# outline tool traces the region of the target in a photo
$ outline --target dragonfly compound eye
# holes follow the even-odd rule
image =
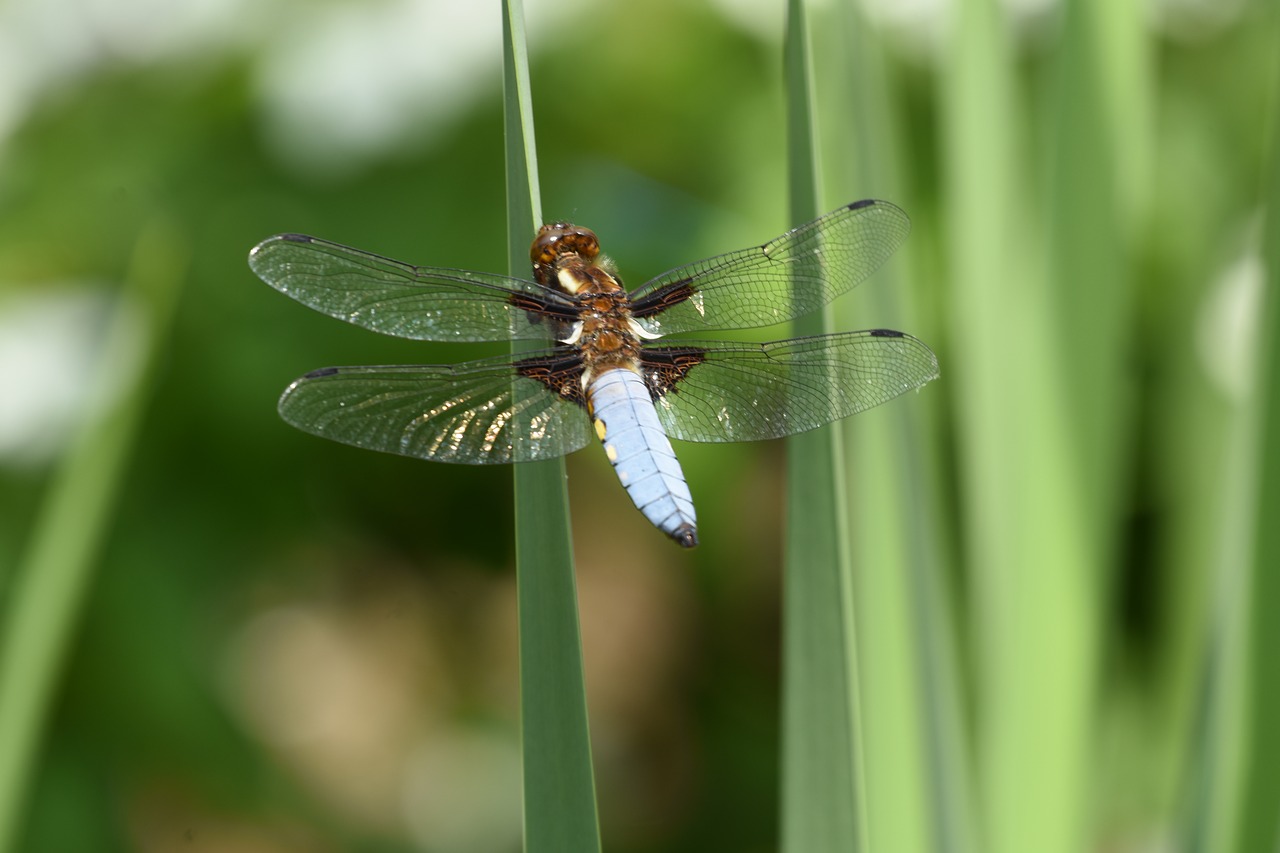
[[[572,253],[588,263],[593,263],[599,253],[599,240],[591,230],[565,222],[556,222],[543,225],[531,246],[530,255],[534,268],[535,276],[540,283],[548,284],[557,260],[562,256]]]

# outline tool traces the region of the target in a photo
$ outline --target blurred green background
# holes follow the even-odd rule
[[[505,270],[499,21],[497,4],[415,1],[10,2],[0,6],[0,618],[9,622],[39,542],[85,546],[90,574],[68,598],[72,623],[24,795],[15,850],[500,851],[520,848],[519,755],[510,471],[433,465],[334,445],[289,429],[274,414],[277,395],[298,374],[329,364],[452,363],[491,351],[384,339],[306,310],[257,281],[244,262],[251,245],[281,230],[309,233],[418,264]],[[1081,75],[1063,46],[1101,4],[1007,3],[999,7],[1013,89],[1003,93],[959,86],[958,3],[857,5],[858,36],[880,58],[876,114],[830,97],[819,104],[826,126],[892,121],[882,162],[853,179],[827,143],[828,208],[861,197],[888,197],[911,213],[916,228],[892,269],[841,302],[841,325],[902,327],[935,347],[942,380],[850,422],[850,431],[883,429],[910,409],[930,490],[926,506],[955,663],[975,822],[1019,807],[991,710],[1025,687],[999,676],[1000,655],[1017,646],[1037,660],[1036,624],[993,631],[1021,601],[986,570],[1002,560],[1032,578],[1066,567],[1091,579],[1060,638],[1080,667],[1064,677],[1088,723],[1078,743],[1082,802],[1067,850],[1181,850],[1220,814],[1215,795],[1240,789],[1234,708],[1250,694],[1232,664],[1252,542],[1256,348],[1262,336],[1261,216],[1280,57],[1276,13],[1266,3],[1162,0],[1133,13],[1134,33]],[[647,526],[594,449],[568,460],[588,692],[604,845],[612,851],[776,850],[782,446],[678,446],[699,511],[702,545],[686,554]],[[631,285],[685,261],[763,241],[787,229],[779,3],[563,2],[527,4],[544,214],[593,227]],[[989,190],[1029,216],[999,219],[1005,274],[965,290],[965,246]],[[966,173],[955,130],[996,104],[990,146],[1014,145],[993,185]],[[1046,315],[1057,320],[1050,403],[1031,393],[1026,345]],[[1023,452],[1033,461],[1005,516],[985,516],[983,492],[1005,487],[989,453],[1017,466]],[[1119,67],[1114,120],[1102,127],[1073,79],[1109,96]],[[1037,455],[1046,421],[1085,449],[1056,460]],[[1055,482],[1036,478],[1037,465],[1075,476],[1076,496],[1055,504]],[[98,476],[107,511],[99,521],[86,480]],[[1027,292],[1074,295],[1047,312]],[[859,564],[868,576],[902,571],[891,560]]]

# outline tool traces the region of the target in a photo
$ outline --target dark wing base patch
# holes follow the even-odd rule
[[[546,354],[516,360],[513,365],[515,372],[519,375],[536,381],[563,399],[571,401],[586,409],[587,403],[582,385],[583,364],[581,352],[577,348],[565,346]]]
[[[643,376],[652,398],[655,402],[669,393],[679,393],[678,383],[685,377],[692,368],[706,360],[707,349],[695,346],[646,347],[641,353]]]

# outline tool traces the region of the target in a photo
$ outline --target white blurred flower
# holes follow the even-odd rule
[[[62,284],[14,290],[0,302],[0,460],[36,465],[59,453],[75,433],[77,427],[125,388],[137,367],[137,352],[105,360],[103,349],[115,309],[105,286],[68,286]],[[125,339],[138,340],[138,336],[125,334]]]
[[[1196,342],[1200,357],[1210,378],[1218,388],[1235,402],[1243,402],[1252,391],[1257,373],[1257,348],[1259,316],[1263,303],[1265,270],[1255,246],[1237,257],[1219,273],[1211,288],[1196,329]]]

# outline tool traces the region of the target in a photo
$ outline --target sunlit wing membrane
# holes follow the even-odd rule
[[[636,320],[647,332],[660,335],[701,330],[750,328],[776,324],[812,312],[870,276],[904,242],[911,225],[904,211],[886,201],[866,200],[850,204],[784,234],[766,244],[710,258],[671,270],[634,290],[630,295]]]
[[[513,339],[550,340],[562,337],[576,316],[573,302],[566,297],[533,282],[494,274],[438,268],[417,267],[316,238],[285,233],[267,239],[251,250],[249,264],[255,273],[273,287],[305,305],[330,316],[385,334],[403,338],[436,341],[501,341]]]
[[[938,363],[928,346],[911,336],[888,330],[869,330],[803,338],[766,344],[696,341],[646,349],[642,355],[647,382],[658,395],[655,406],[665,431],[671,438],[702,442],[748,441],[775,438],[807,431],[881,404],[938,377]]]
[[[543,378],[518,376],[510,358],[495,358],[447,366],[330,367],[304,376],[286,389],[279,403],[280,416],[291,425],[319,436],[363,448],[436,461],[469,464],[498,464],[556,458],[584,447],[591,438],[589,419],[573,397],[560,394]],[[536,364],[539,358],[561,360],[560,353],[524,356],[520,364]]]

